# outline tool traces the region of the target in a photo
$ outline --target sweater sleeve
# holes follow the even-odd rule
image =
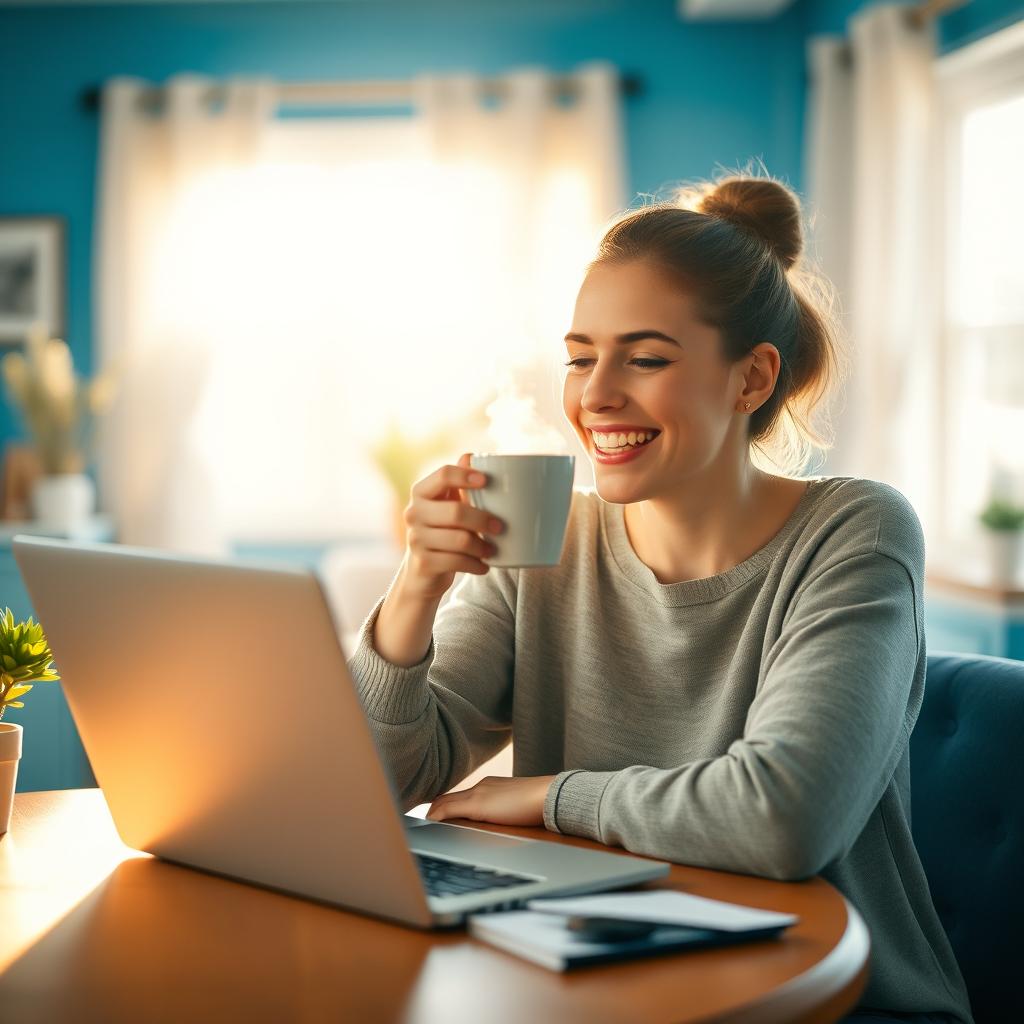
[[[514,645],[515,570],[492,569],[484,576],[465,574],[436,616],[430,647],[422,662],[408,668],[394,665],[380,656],[372,644],[373,630],[385,597],[381,598],[364,623],[348,666],[380,753],[404,811],[447,791],[510,742]]]
[[[863,551],[827,564],[802,582],[787,613],[786,624],[762,661],[762,684],[749,709],[742,738],[732,743],[724,755],[664,769],[639,765],[612,772],[566,771],[559,774],[549,788],[543,814],[547,828],[622,846],[634,852],[689,864],[789,880],[813,876],[850,849],[882,796],[907,745],[923,691],[924,645],[919,590],[906,565],[878,550]]]

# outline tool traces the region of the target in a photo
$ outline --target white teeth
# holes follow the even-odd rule
[[[591,432],[596,446],[604,451],[612,451],[622,448],[640,445],[653,439],[656,435],[653,431],[637,431],[610,433]]]

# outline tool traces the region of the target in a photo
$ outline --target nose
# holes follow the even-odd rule
[[[602,366],[600,362],[591,371],[581,396],[581,406],[589,412],[599,412],[603,410],[622,408],[626,402],[615,368],[608,362]]]

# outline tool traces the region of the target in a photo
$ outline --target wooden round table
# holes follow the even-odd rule
[[[638,888],[669,887],[700,895],[799,915],[800,921],[779,939],[579,969],[559,975],[470,938],[465,932],[425,933],[160,861],[121,845],[99,789],[18,794],[9,833],[0,838],[0,1022],[155,1024],[162,1022],[401,1022],[575,1024],[720,1021],[836,1021],[856,1003],[867,978],[868,936],[861,918],[835,889],[821,879],[789,883],[675,865],[669,877]],[[489,830],[599,848],[598,844],[532,829],[486,826]]]

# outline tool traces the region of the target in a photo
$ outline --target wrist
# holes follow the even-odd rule
[[[395,607],[400,605],[411,612],[432,614],[436,611],[444,597],[444,593],[438,595],[424,589],[411,578],[408,562],[408,556],[405,556],[388,594],[389,601],[393,595]]]
[[[374,648],[383,659],[398,667],[410,668],[420,664],[430,652],[434,619],[440,601],[409,590],[403,583],[400,574],[390,589],[378,614],[371,639]]]

